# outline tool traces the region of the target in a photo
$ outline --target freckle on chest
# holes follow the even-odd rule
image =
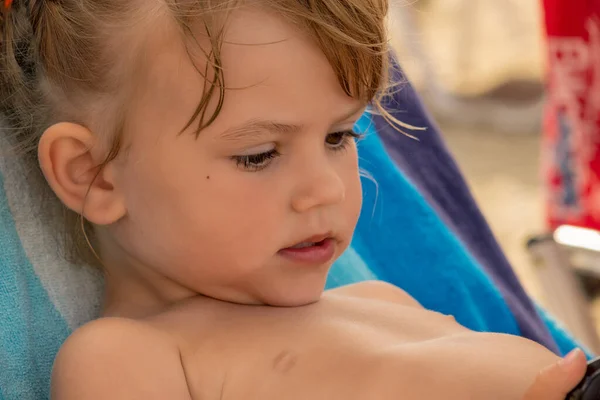
[[[272,366],[274,371],[284,374],[290,371],[297,363],[298,357],[289,351],[281,351],[273,360]]]

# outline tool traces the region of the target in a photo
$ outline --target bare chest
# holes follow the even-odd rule
[[[188,323],[178,332],[190,390],[197,399],[329,399],[333,398],[356,399],[372,399],[375,392],[392,390],[397,385],[412,385],[411,380],[398,378],[413,376],[404,370],[412,368],[409,355],[423,343],[440,345],[444,338],[469,332],[449,317],[421,309],[379,301],[341,299],[321,302],[313,306],[291,309],[279,309],[256,307],[235,307],[216,312],[197,324],[188,315]],[[435,349],[429,348],[418,357],[417,369],[442,368],[444,361],[435,361]]]

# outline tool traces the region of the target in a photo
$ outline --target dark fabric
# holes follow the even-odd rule
[[[474,200],[463,177],[440,135],[438,128],[427,113],[418,96],[410,84],[406,82],[385,107],[399,120],[416,127],[427,127],[426,131],[408,131],[418,137],[418,141],[398,132],[381,116],[375,115],[373,119],[380,138],[384,144],[387,152],[401,170],[433,207],[441,218],[460,239],[497,286],[516,319],[523,337],[531,339],[545,346],[552,351],[558,352],[558,347],[529,297],[525,292]],[[396,66],[394,79],[404,79],[401,70]]]

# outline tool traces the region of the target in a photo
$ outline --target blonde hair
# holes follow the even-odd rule
[[[145,21],[145,26],[164,15],[171,17],[182,34],[182,39],[191,38],[191,24],[201,21],[212,48],[205,53],[207,70],[199,71],[207,80],[197,108],[185,129],[196,123],[196,134],[212,123],[219,113],[225,94],[220,55],[224,15],[251,0],[14,0],[12,7],[0,14],[0,111],[11,127],[24,159],[37,166],[36,148],[41,134],[52,124],[61,121],[70,121],[89,127],[103,120],[98,133],[107,135],[112,143],[104,165],[116,157],[120,149],[122,133],[126,124],[127,107],[133,95],[124,89],[122,83],[129,78],[136,58],[135,51],[142,47],[143,34],[133,32],[132,20]],[[334,70],[341,86],[347,95],[371,104],[383,111],[381,104],[382,89],[387,83],[388,56],[385,20],[388,8],[388,0],[253,0],[253,4],[274,12],[308,32],[316,41]],[[68,256],[72,261],[96,264],[97,260],[86,235],[87,231],[93,242],[93,230],[88,224],[81,230],[83,218],[78,214],[65,209],[65,228]],[[131,48],[127,57],[110,45],[123,37],[130,38]],[[207,103],[216,96],[218,107],[207,116]]]

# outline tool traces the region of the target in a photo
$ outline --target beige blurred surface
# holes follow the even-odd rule
[[[390,27],[403,67],[417,87],[424,87],[430,83],[431,73],[442,87],[449,92],[464,95],[476,95],[487,91],[510,79],[538,80],[542,78],[545,58],[544,54],[540,4],[540,0],[434,0],[422,1],[393,0]]]

